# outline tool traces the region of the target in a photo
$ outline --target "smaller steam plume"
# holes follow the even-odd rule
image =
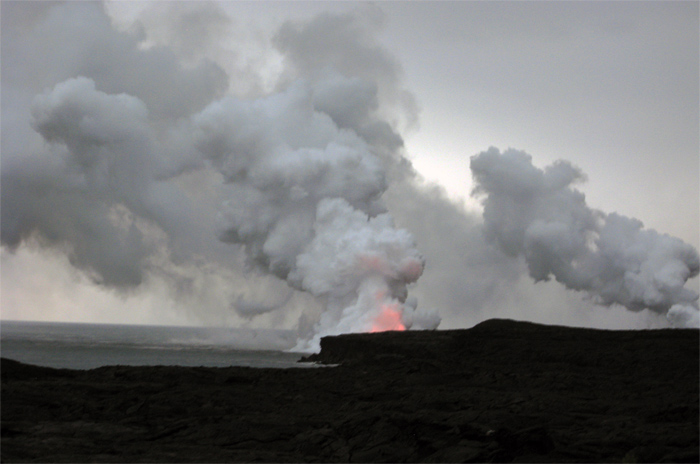
[[[545,281],[553,277],[569,289],[586,292],[597,304],[606,305],[620,304],[632,311],[648,309],[667,316],[673,325],[698,327],[698,293],[684,287],[686,282],[700,271],[700,257],[693,247],[679,239],[644,228],[641,221],[614,213],[608,214],[589,208],[582,193],[571,186],[586,179],[583,173],[567,161],[558,161],[542,170],[534,166],[529,155],[521,151],[510,149],[502,153],[494,147],[471,158],[471,168],[476,184],[473,194],[483,198],[484,230],[487,238],[508,255],[524,257],[531,277],[536,281]]]

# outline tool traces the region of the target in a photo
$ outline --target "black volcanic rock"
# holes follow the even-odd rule
[[[322,351],[307,360],[336,367],[297,369],[212,368],[111,366],[87,371],[60,370],[31,366],[2,358],[2,462],[565,462],[699,462],[699,331],[693,330],[609,331],[548,326],[503,320],[489,320],[469,330],[351,334],[322,339]]]

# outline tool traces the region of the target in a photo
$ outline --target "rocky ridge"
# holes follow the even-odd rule
[[[691,330],[608,331],[550,326],[504,320],[490,320],[466,330],[341,335],[322,339],[320,353],[305,360],[335,367],[312,369],[197,368],[168,366],[140,367],[112,366],[86,371],[49,369],[2,359],[2,462],[539,462],[699,462],[699,331]]]

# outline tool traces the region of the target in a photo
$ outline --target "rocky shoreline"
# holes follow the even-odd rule
[[[306,360],[335,366],[315,369],[278,369],[109,366],[87,371],[49,369],[2,359],[2,462],[699,462],[699,330],[608,331],[550,326],[494,319],[467,330],[342,335],[322,339],[322,351]]]

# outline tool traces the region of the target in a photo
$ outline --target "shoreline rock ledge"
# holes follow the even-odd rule
[[[611,331],[552,326],[506,320],[490,320],[466,330],[350,334],[323,338],[320,352],[304,360],[334,367],[299,369],[216,368],[165,366],[108,366],[86,371],[44,368],[2,358],[1,461],[8,462],[699,462],[700,332],[696,330]]]

